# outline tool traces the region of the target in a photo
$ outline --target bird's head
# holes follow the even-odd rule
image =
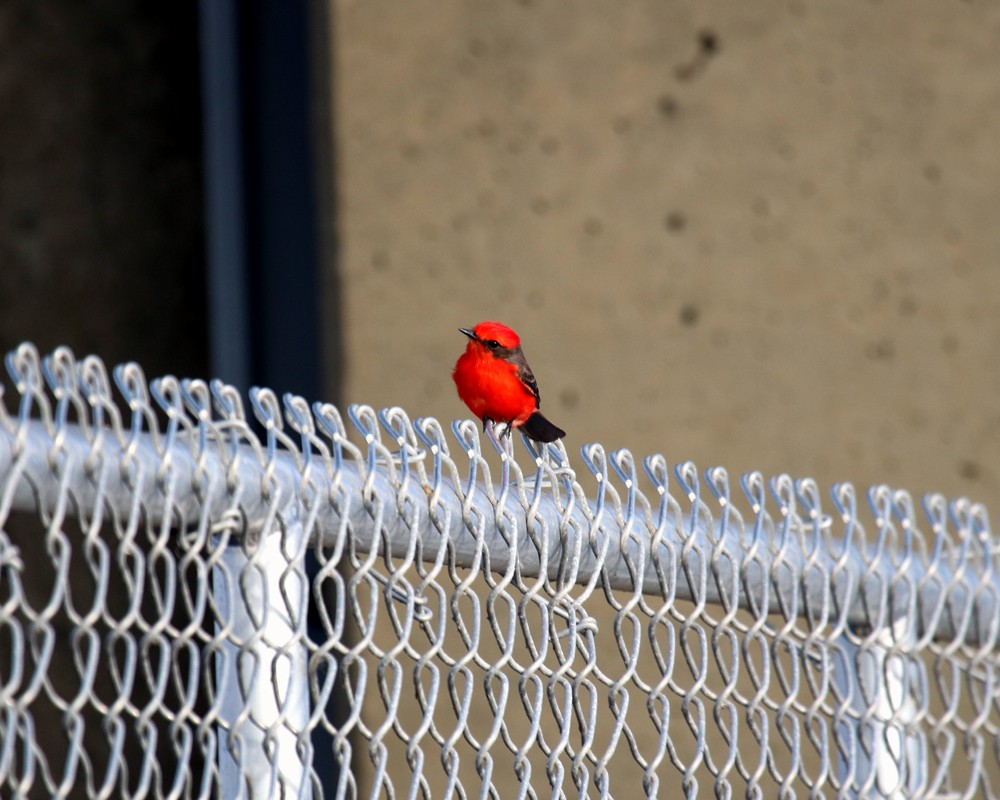
[[[516,332],[504,324],[493,321],[486,321],[478,323],[473,329],[462,328],[458,329],[474,343],[490,351],[512,351],[520,347],[520,340]]]

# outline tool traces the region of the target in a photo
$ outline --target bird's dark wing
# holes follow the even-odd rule
[[[516,372],[517,376],[525,386],[529,389],[536,399],[536,403],[540,403],[540,394],[535,377],[519,347],[516,350],[512,351],[509,361],[516,367]]]

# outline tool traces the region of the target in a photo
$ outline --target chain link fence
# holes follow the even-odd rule
[[[24,344],[5,361],[11,380],[0,408],[0,791],[3,797],[722,797],[996,797],[1000,791],[998,642],[1000,594],[996,549],[985,507],[931,495],[918,508],[907,493],[877,486],[860,498],[849,484],[834,486],[827,500],[813,481],[708,471],[588,445],[574,465],[561,445],[501,442],[465,420],[445,431],[435,419],[409,420],[401,409],[338,408],[255,389],[246,412],[241,395],[221,382],[146,380],[135,363],[108,372],[102,362],[59,349],[45,358]]]

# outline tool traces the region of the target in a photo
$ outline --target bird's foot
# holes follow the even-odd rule
[[[488,423],[493,426],[493,429],[499,439],[510,438],[513,426],[511,422],[503,422],[495,421],[487,417],[482,418],[483,427],[483,431],[486,432]]]

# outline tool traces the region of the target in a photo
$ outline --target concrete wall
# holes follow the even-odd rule
[[[5,353],[23,339],[34,340],[45,353],[56,345],[70,345],[79,356],[96,353],[113,363],[138,360],[150,376],[169,371],[188,376],[205,374],[205,318],[201,192],[200,115],[196,7],[179,4],[161,8],[127,0],[95,4],[61,0],[43,3],[13,0],[0,4],[0,303],[0,352]]]
[[[716,3],[407,2],[335,0],[333,26],[342,287],[347,375],[345,401],[404,405],[413,415],[465,416],[449,374],[464,341],[455,327],[498,318],[520,331],[549,416],[567,430],[570,449],[592,441],[740,471],[751,469],[867,485],[876,482],[993,502],[1000,494],[1000,408],[997,360],[1000,346],[1000,4],[928,1]]]
[[[340,319],[348,375],[341,401],[404,405],[413,415],[465,416],[448,375],[463,343],[455,327],[497,317],[519,329],[542,389],[543,409],[568,432],[571,449],[592,441],[742,470],[895,485],[992,501],[1000,492],[996,358],[1000,345],[1000,180],[1000,7],[992,3],[915,0],[701,4],[664,1],[609,4],[406,2],[338,0],[331,4],[339,261],[327,314]],[[142,362],[149,373],[205,373],[195,11],[149,12],[128,1],[97,5],[18,2],[0,8],[0,344],[5,351],[22,339]]]

